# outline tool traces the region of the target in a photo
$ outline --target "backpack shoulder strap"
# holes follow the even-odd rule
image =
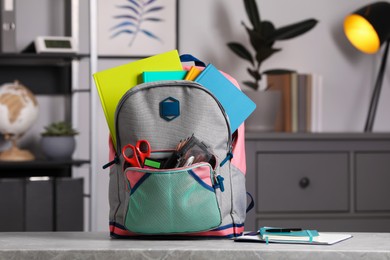
[[[183,54],[181,55],[180,56],[180,61],[183,62],[194,62],[196,66],[205,67],[206,67],[205,63],[202,61],[193,56],[194,55],[188,54]]]

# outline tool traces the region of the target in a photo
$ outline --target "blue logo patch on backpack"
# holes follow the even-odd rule
[[[160,117],[167,121],[171,121],[176,118],[179,117],[180,113],[180,102],[176,99],[172,97],[169,97],[160,102]]]

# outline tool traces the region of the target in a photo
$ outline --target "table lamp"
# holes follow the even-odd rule
[[[351,44],[361,51],[368,54],[373,54],[380,50],[381,44],[386,43],[381,62],[370,103],[369,110],[365,126],[365,132],[371,132],[373,127],[374,120],[381,89],[388,53],[390,38],[390,3],[386,2],[375,2],[359,9],[346,17],[344,21],[344,31]]]

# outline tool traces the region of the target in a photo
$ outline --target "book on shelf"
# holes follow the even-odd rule
[[[322,76],[317,74],[313,74],[312,76],[311,101],[311,124],[310,128],[311,132],[321,132],[322,130],[322,109],[323,103],[322,105],[323,95],[323,80]]]
[[[298,76],[297,83],[298,87],[297,96],[298,96],[297,115],[299,119],[297,129],[298,132],[306,132],[308,129],[307,121],[310,113],[309,104],[307,100],[307,98],[310,94],[310,89],[309,91],[310,86],[308,85],[309,81],[307,78],[311,76],[307,74],[299,74]]]
[[[293,76],[291,75],[294,73],[286,73],[284,74],[271,74],[267,75],[267,81],[268,89],[278,91],[280,91],[282,96],[280,109],[277,115],[275,131],[288,132],[292,132],[292,110],[291,112],[292,104],[292,89],[291,85]]]
[[[292,73],[268,75],[267,76],[268,85],[270,90],[276,90],[281,91],[282,99],[281,105],[277,120],[275,131],[288,132],[320,132],[322,127],[321,123],[322,117],[322,78],[320,75],[307,73],[297,73]]]
[[[298,87],[297,92],[298,90],[298,127],[297,132],[312,132],[312,128],[311,124],[313,115],[312,114],[312,109],[314,105],[312,102],[313,74],[302,73],[304,74],[298,74],[298,80],[297,78]]]
[[[315,74],[309,74],[306,73],[302,74],[298,74],[298,115],[298,127],[297,132],[320,132],[322,129],[321,121],[322,123],[322,76]]]
[[[299,101],[298,98],[299,98],[298,93],[299,89],[298,88],[298,74],[296,73],[291,73],[291,120],[291,132],[298,132],[298,126],[300,118],[299,119],[298,112]]]

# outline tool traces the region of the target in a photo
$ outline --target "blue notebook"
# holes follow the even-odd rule
[[[209,64],[194,81],[199,83],[212,92],[222,105],[230,120],[230,125],[231,133],[234,133],[238,128],[249,116],[256,108],[256,104],[247,96],[225,77],[216,67],[211,64]]]

